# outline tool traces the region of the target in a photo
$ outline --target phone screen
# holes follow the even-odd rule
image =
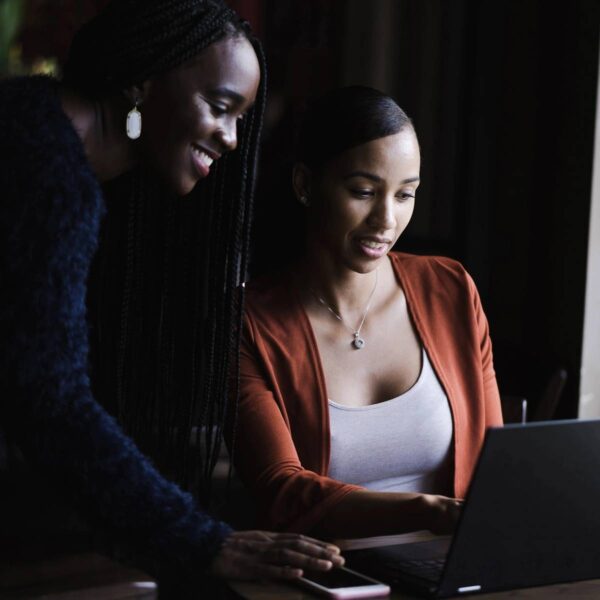
[[[336,568],[326,572],[305,571],[303,578],[323,586],[331,589],[364,586],[373,586],[375,582],[345,569],[340,568]]]

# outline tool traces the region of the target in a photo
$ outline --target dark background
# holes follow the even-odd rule
[[[477,283],[490,323],[500,392],[526,397],[534,409],[552,373],[561,366],[569,374],[555,417],[576,417],[578,403],[598,65],[598,32],[600,21],[600,0],[588,0],[554,3],[541,0],[230,0],[230,4],[249,20],[265,45],[269,70],[269,94],[257,196],[253,274],[273,266],[300,241],[294,237],[296,213],[290,199],[289,175],[293,125],[307,99],[337,85],[369,84],[391,94],[413,119],[422,149],[422,177],[414,219],[397,246],[404,251],[452,256],[465,264]],[[77,25],[101,7],[107,0],[23,0],[27,10],[21,39],[24,62],[41,55],[55,55],[59,65]]]
[[[555,417],[577,417],[598,68],[598,38],[600,7],[598,0],[551,3],[540,0],[241,0],[232,3],[255,24],[264,42],[269,66],[269,98],[257,200],[254,272],[258,272],[274,263],[293,236],[293,209],[289,207],[289,151],[294,123],[306,99],[337,85],[367,84],[391,94],[413,119],[422,149],[422,180],[413,221],[396,247],[403,251],[452,256],[465,264],[477,283],[490,324],[500,392],[528,398],[533,413],[553,372],[561,366],[569,374]]]

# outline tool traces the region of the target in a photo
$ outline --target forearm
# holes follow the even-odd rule
[[[32,467],[46,474],[66,495],[70,496],[95,527],[101,528],[113,539],[125,544],[162,569],[183,572],[208,566],[230,529],[199,510],[193,498],[163,478],[110,417],[88,396],[83,395],[69,403],[64,398],[52,405],[52,414],[43,404],[35,403],[32,410],[26,410],[24,397],[20,410],[13,411],[10,419],[2,420]]]
[[[446,514],[450,504],[454,504],[453,500],[429,494],[377,492],[366,490],[358,490],[347,494],[324,517],[315,528],[312,534],[331,539],[378,536],[383,535],[390,535],[425,529],[430,529],[437,533],[444,533],[452,528],[446,518],[452,516]]]

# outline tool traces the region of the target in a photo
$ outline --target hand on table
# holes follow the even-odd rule
[[[335,546],[303,535],[290,533],[275,533],[263,531],[241,531],[232,533],[226,540],[212,563],[210,571],[213,576],[229,579],[252,579],[265,578],[294,579],[302,576],[304,569],[323,571],[344,565],[344,559],[340,555],[340,550]]]

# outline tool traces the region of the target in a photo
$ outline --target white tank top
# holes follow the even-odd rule
[[[363,407],[348,407],[329,400],[331,447],[329,476],[343,482],[360,485],[372,490],[394,492],[418,492],[450,495],[452,488],[452,462],[451,458],[453,429],[452,417],[447,397],[431,365],[427,355],[423,349],[422,370],[415,385],[402,395],[387,401]]]

